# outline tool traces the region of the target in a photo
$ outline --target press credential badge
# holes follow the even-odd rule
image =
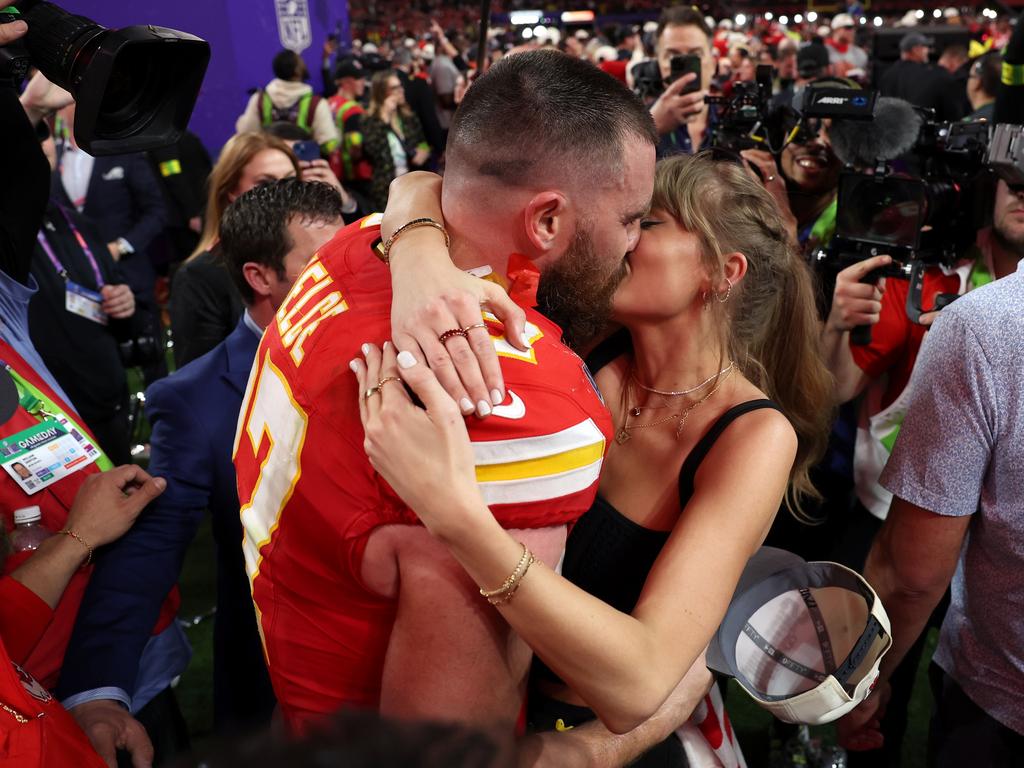
[[[53,419],[46,419],[37,425],[0,440],[0,465],[28,495],[32,495],[95,461],[99,454],[87,439],[77,438],[61,423]]]

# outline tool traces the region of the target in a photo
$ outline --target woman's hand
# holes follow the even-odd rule
[[[393,341],[398,350],[411,352],[417,360],[428,364],[444,388],[465,414],[476,412],[481,417],[489,415],[492,406],[504,402],[505,389],[497,354],[488,329],[480,327],[483,307],[494,314],[503,325],[506,341],[524,351],[529,347],[524,341],[525,313],[498,285],[471,276],[454,266],[440,234],[434,228],[422,227],[405,231],[394,244],[390,253],[393,292],[391,322]],[[440,203],[441,179],[433,174],[418,172],[400,177],[391,183],[388,203],[381,226],[381,236],[385,241],[404,224],[416,218],[427,217],[442,221]],[[442,343],[439,337],[451,329],[468,329],[465,337],[455,336]]]
[[[394,345],[386,343],[383,353],[373,344],[363,344],[364,360],[354,359],[350,365],[359,382],[359,410],[365,434],[364,448],[373,467],[417,514],[431,532],[442,537],[459,524],[459,510],[486,509],[476,483],[474,454],[461,412],[430,370],[405,350],[396,356]],[[414,405],[402,382],[410,386],[426,409]]]

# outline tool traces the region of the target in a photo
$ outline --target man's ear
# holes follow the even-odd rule
[[[536,194],[525,206],[524,213],[527,240],[540,255],[546,254],[555,249],[561,244],[567,233],[575,231],[569,220],[569,205],[564,195],[556,191],[547,191]]]
[[[256,297],[265,297],[270,295],[272,286],[269,277],[272,270],[264,265],[254,262],[245,262],[242,267],[242,273],[244,278],[252,289]]]

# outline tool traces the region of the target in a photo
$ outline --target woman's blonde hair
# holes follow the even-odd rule
[[[300,175],[298,160],[287,143],[280,138],[264,132],[244,132],[235,135],[225,144],[207,182],[207,202],[203,228],[199,241],[190,258],[210,249],[217,241],[221,218],[230,201],[230,196],[237,187],[247,165],[261,151],[269,149],[278,150],[287,156],[295,169],[296,176]]]
[[[724,256],[737,251],[745,255],[748,265],[745,277],[731,288],[728,302],[722,303],[711,298],[707,308],[718,315],[722,359],[732,359],[745,376],[779,405],[798,435],[798,448],[786,497],[786,506],[800,521],[816,522],[802,511],[803,498],[820,498],[809,477],[809,470],[824,452],[832,417],[834,381],[821,356],[814,282],[809,266],[792,242],[773,198],[744,168],[732,162],[714,161],[707,152],[692,157],[680,156],[658,163],[652,206],[671,215],[700,242],[701,259],[714,287],[724,281]]]
[[[391,78],[398,78],[397,72],[393,70],[383,70],[376,73],[371,77],[369,102],[367,110],[368,114],[379,119],[381,109],[390,92],[388,83]],[[398,113],[406,118],[412,111],[408,104],[402,103],[398,108]]]

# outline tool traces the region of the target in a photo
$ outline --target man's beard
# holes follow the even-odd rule
[[[563,332],[563,342],[574,349],[580,349],[587,342],[595,337],[607,326],[612,311],[612,298],[626,271],[624,261],[610,274],[599,272],[600,261],[595,254],[591,230],[582,226],[577,228],[573,242],[565,254],[541,275],[537,296],[540,311],[560,326]]]
[[[1019,258],[1024,257],[1024,233],[1020,234],[1012,235],[1007,234],[998,222],[992,229],[994,239],[1004,251]]]

